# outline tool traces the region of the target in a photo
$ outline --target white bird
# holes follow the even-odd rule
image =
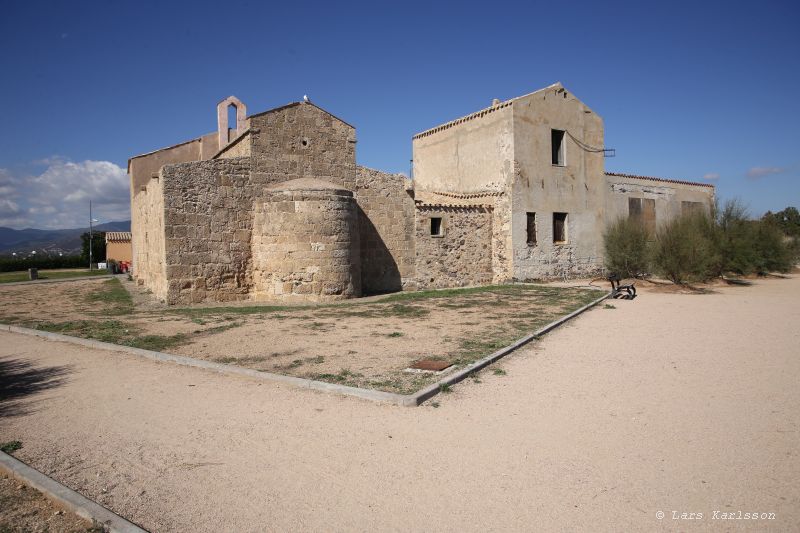
[[[305,102],[309,102],[309,99],[307,95],[303,95],[303,101]]]

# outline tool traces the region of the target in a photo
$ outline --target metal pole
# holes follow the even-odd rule
[[[92,204],[90,199],[89,205],[90,213],[89,219],[90,225],[89,253],[89,270],[92,270],[92,262],[93,254],[92,245],[93,237],[92,214]]]

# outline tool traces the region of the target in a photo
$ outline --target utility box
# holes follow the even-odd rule
[[[37,280],[38,278],[38,269],[36,268],[30,268],[28,269],[29,275],[29,279],[32,280]]]

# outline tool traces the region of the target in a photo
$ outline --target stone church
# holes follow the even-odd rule
[[[715,198],[713,185],[605,172],[603,120],[559,83],[504,102],[496,100],[488,107],[413,136],[413,179],[358,166],[355,158],[356,128],[306,100],[248,116],[244,104],[231,95],[217,106],[218,131],[128,160],[131,186],[133,267],[135,279],[169,304],[242,300],[332,300],[385,292],[591,275],[603,269],[602,234],[608,223],[620,217],[634,217],[650,229],[685,212],[709,208]],[[229,108],[235,108],[235,124],[229,124]]]

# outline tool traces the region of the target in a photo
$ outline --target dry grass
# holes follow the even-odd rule
[[[599,297],[598,291],[547,286],[509,285],[391,294],[379,300],[351,301],[339,304],[291,306],[271,305],[217,306],[170,309],[138,308],[119,279],[50,285],[46,290],[34,285],[7,287],[0,291],[0,321],[114,343],[177,354],[255,369],[365,388],[409,394],[441,378],[438,374],[407,373],[405,369],[418,359],[444,360],[455,364],[449,371],[473,362]]]

